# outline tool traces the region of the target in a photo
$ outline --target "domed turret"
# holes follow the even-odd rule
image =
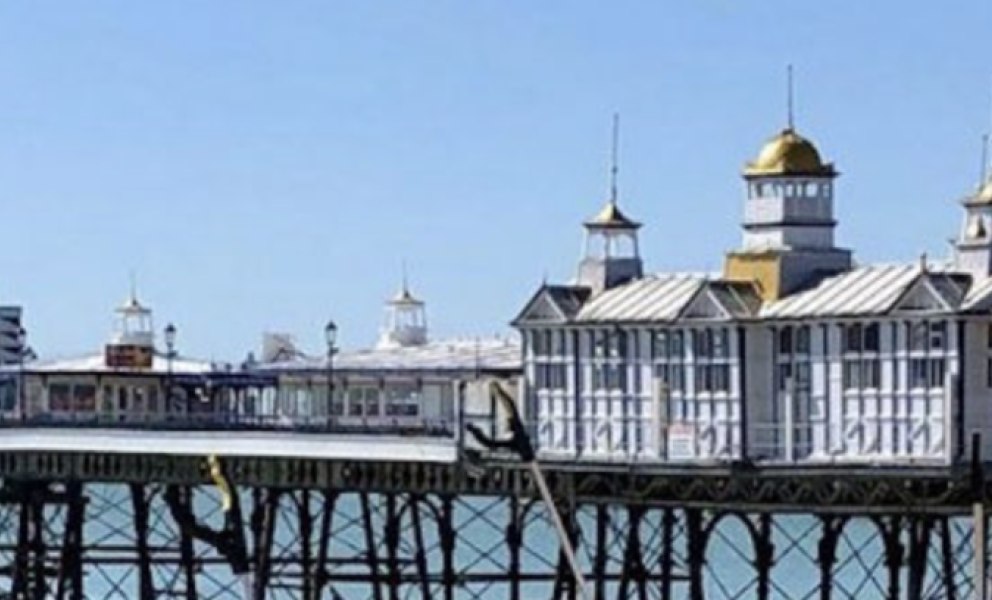
[[[836,177],[834,166],[823,161],[819,152],[813,143],[800,135],[791,127],[787,127],[766,143],[755,160],[746,165],[744,172],[745,178],[787,176]]]
[[[746,164],[743,174],[747,187],[743,224],[743,249],[728,254],[724,272],[727,279],[751,281],[757,284],[765,300],[775,300],[812,285],[824,277],[849,269],[851,265],[851,252],[836,246],[834,236],[836,225],[833,208],[834,180],[838,174],[833,165],[825,161],[814,143],[799,134],[793,126],[791,72],[790,68],[789,85],[789,109],[787,126],[764,144],[756,159]]]

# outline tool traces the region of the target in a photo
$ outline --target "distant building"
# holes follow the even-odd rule
[[[384,321],[379,340],[373,348],[335,352],[332,356],[305,357],[301,354],[287,361],[256,365],[252,370],[277,378],[277,394],[268,410],[300,423],[316,426],[330,422],[341,431],[423,434],[460,438],[463,422],[467,419],[502,432],[502,425],[496,425],[494,402],[489,386],[500,382],[515,395],[520,371],[520,345],[508,339],[429,340],[426,316],[426,303],[415,297],[405,281],[400,292],[386,303]]]
[[[9,364],[17,364],[23,359],[26,351],[22,323],[22,308],[13,306],[0,306],[0,365]]]
[[[615,192],[600,215],[586,223],[587,248],[574,283],[541,286],[515,321],[524,346],[524,398],[541,454],[548,459],[633,462],[794,461],[814,462],[946,463],[964,459],[971,434],[982,433],[986,457],[992,450],[992,179],[964,202],[965,218],[953,258],[943,263],[921,259],[897,265],[854,265],[850,251],[835,244],[835,169],[791,125],[773,137],[744,169],[743,247],[727,254],[723,273],[643,275],[637,237],[639,225],[620,211]]]

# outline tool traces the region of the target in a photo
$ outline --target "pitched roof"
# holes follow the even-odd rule
[[[952,309],[965,308],[970,279],[967,275],[949,270],[948,265],[928,265],[925,272],[918,263],[906,264],[862,266],[826,279],[812,288],[765,305],[759,315],[764,318],[790,318],[864,316],[885,314],[897,307],[898,303],[911,288],[923,278],[933,291]]]
[[[413,374],[425,372],[515,371],[521,369],[521,350],[519,342],[509,339],[490,338],[476,340],[472,339],[442,340],[419,346],[376,348],[341,352],[334,356],[333,368],[336,373],[387,372],[405,372]],[[285,362],[258,365],[253,368],[265,372],[322,371],[328,368],[326,357],[308,357]]]
[[[606,291],[594,297],[579,311],[576,321],[589,323],[625,321],[633,322],[644,321],[674,321],[707,280],[706,275],[684,274],[667,275],[649,276]]]

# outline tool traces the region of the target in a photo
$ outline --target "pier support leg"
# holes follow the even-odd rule
[[[521,558],[523,539],[523,526],[521,519],[520,501],[518,497],[514,496],[509,499],[508,520],[507,527],[505,532],[508,555],[509,594],[510,600],[521,600]]]
[[[610,520],[608,507],[604,505],[598,505],[596,508],[596,524],[595,561],[593,566],[594,574],[594,580],[595,599],[600,600],[605,599],[606,595],[606,573],[609,556],[608,538],[607,537]]]
[[[372,597],[376,600],[383,600],[379,570],[378,550],[375,532],[373,526],[371,502],[368,493],[361,493],[360,499],[362,518],[365,537],[366,549],[366,561],[370,577],[370,584],[372,587]]]
[[[455,571],[455,564],[456,534],[454,528],[454,516],[453,497],[444,495],[441,499],[440,521],[438,525],[440,536],[440,544],[442,552],[442,578],[445,600],[454,600],[457,582]]]
[[[705,551],[706,543],[703,522],[703,515],[700,509],[685,509],[687,544],[688,548],[687,555],[689,582],[689,600],[705,600],[705,594],[703,586],[703,574],[705,559]]]
[[[904,549],[900,539],[903,519],[899,516],[893,516],[887,519],[881,518],[875,521],[881,533],[885,550],[885,561],[888,577],[888,597],[894,600],[901,598],[901,571],[904,559]]]
[[[387,582],[390,600],[400,600],[400,581],[401,577],[399,561],[400,531],[400,525],[397,507],[397,499],[395,494],[389,494],[385,497],[386,509],[384,528],[384,539],[387,553],[386,557],[388,577]]]
[[[941,566],[943,586],[947,600],[957,600],[958,595],[957,592],[955,572],[955,554],[953,545],[952,532],[953,531],[949,517],[944,517],[940,519],[941,529]]]
[[[414,531],[416,554],[415,559],[418,576],[421,588],[421,594],[422,600],[429,600],[431,596],[430,579],[428,561],[421,515],[421,498],[414,494],[409,501],[409,509],[411,513],[412,524]]]
[[[195,554],[193,533],[191,527],[177,520],[177,524],[179,528],[180,557],[184,569],[187,600],[197,600],[198,596],[196,579],[197,571],[195,561]],[[192,511],[192,490],[188,487],[183,487],[178,493],[178,500],[184,510]]]
[[[302,579],[301,597],[307,600],[314,598],[315,582],[315,567],[312,554],[313,517],[311,510],[311,499],[309,490],[304,490],[299,493],[297,507],[299,522],[300,556]]]
[[[974,531],[973,535],[974,555],[973,575],[975,591],[974,597],[979,600],[988,600],[987,565],[987,518],[984,504],[980,499],[973,504],[973,525]]]
[[[59,571],[59,580],[56,594],[57,600],[84,600],[82,559],[83,525],[85,518],[85,499],[82,492],[84,486],[76,481],[66,484],[67,506],[67,511]]]
[[[272,551],[274,540],[274,535],[281,495],[279,491],[270,489],[256,497],[255,513],[252,519],[252,526],[255,537],[255,575],[253,586],[254,600],[264,600],[268,587],[271,570]]]
[[[907,599],[912,600],[922,600],[928,565],[927,560],[930,544],[933,519],[927,516],[916,516],[909,521],[909,533],[910,545],[908,553],[908,564]]]
[[[831,600],[833,588],[833,570],[836,560],[838,542],[845,523],[845,519],[837,516],[827,515],[821,517],[821,533],[817,553],[817,560],[820,571],[820,600]]]
[[[771,572],[774,565],[774,545],[772,541],[772,516],[767,513],[763,513],[758,516],[758,522],[754,541],[755,555],[754,565],[757,575],[757,596],[759,600],[767,600],[771,593]]]
[[[327,583],[328,575],[328,560],[333,524],[333,517],[337,499],[337,495],[331,492],[326,492],[323,498],[322,511],[318,545],[318,554],[314,586],[314,600],[322,599],[324,589]]]
[[[672,578],[674,570],[674,532],[676,521],[675,509],[667,508],[663,510],[662,523],[662,548],[660,560],[661,562],[661,600],[673,600],[672,591]]]
[[[129,487],[131,496],[137,560],[138,562],[139,596],[141,600],[154,600],[155,596],[150,552],[148,543],[149,521],[149,502],[144,485],[137,483],[132,483]]]

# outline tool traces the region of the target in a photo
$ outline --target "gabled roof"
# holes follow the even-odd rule
[[[544,283],[531,298],[517,317],[513,321],[514,326],[525,325],[529,323],[550,323],[571,321],[581,309],[591,295],[591,289],[582,286],[549,285]]]

